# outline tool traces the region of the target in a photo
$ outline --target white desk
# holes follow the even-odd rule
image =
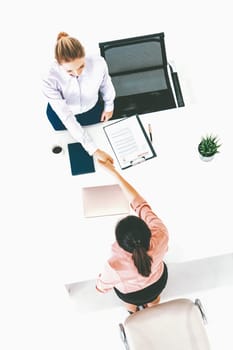
[[[178,262],[231,253],[233,249],[232,241],[233,227],[231,211],[232,194],[232,160],[231,151],[233,147],[230,125],[230,117],[223,113],[211,112],[187,107],[143,115],[141,119],[147,130],[150,122],[153,130],[153,142],[157,157],[122,171],[127,180],[144,196],[167,226],[170,234],[169,250],[166,257],[168,262]],[[81,187],[114,183],[114,179],[96,164],[96,173],[78,176],[71,175],[67,149],[63,155],[50,155],[53,193],[59,214],[58,223],[54,222],[55,228],[59,233],[56,239],[56,247],[58,256],[59,272],[65,284],[95,278],[102,269],[103,264],[108,257],[110,246],[114,239],[114,226],[120,216],[92,218],[84,219],[82,210]],[[200,138],[207,133],[218,133],[222,143],[219,153],[213,161],[207,163],[200,160],[197,148]],[[108,143],[101,124],[88,127],[88,131],[96,141],[99,147],[113,155],[112,149]],[[67,132],[61,132],[58,137],[65,147],[68,142],[75,142]],[[115,166],[119,169],[117,161]]]

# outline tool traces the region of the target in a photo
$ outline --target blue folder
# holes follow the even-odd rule
[[[93,157],[88,154],[88,153],[79,142],[75,143],[72,143],[68,144],[68,149],[70,162],[71,170],[72,175],[78,175],[95,172],[95,169]]]

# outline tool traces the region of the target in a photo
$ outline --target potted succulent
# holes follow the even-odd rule
[[[219,142],[218,137],[213,135],[207,135],[204,137],[202,137],[201,141],[198,146],[198,150],[200,155],[200,158],[205,161],[209,161],[213,159],[215,154],[218,153],[219,153],[219,148],[221,145]]]

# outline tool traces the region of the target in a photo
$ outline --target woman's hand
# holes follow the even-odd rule
[[[113,115],[113,111],[108,112],[104,111],[103,110],[101,117],[101,121],[104,122],[109,121],[107,120],[111,119],[112,115]]]
[[[93,153],[95,154],[93,154],[96,159],[101,162],[104,163],[108,162],[112,164],[113,163],[113,159],[110,155],[103,151],[99,149],[98,149]]]
[[[103,168],[109,172],[111,175],[112,173],[112,175],[117,173],[117,172],[113,163],[114,162],[112,162],[108,160],[105,162],[102,161],[98,159],[98,162],[101,166]]]

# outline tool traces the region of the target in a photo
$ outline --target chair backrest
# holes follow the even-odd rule
[[[156,349],[163,350],[210,350],[210,346],[204,324],[202,312],[200,312],[198,304],[188,299],[176,299],[171,301],[165,302],[138,312],[128,317],[123,325],[119,326],[124,333],[124,341],[126,349],[135,350],[147,349],[148,350]]]
[[[118,118],[137,114],[141,114],[177,107],[177,103],[175,99],[168,70],[168,66],[164,38],[164,33],[153,34],[111,41],[99,43],[100,53],[105,58],[114,87],[116,91],[115,108],[114,117]]]

